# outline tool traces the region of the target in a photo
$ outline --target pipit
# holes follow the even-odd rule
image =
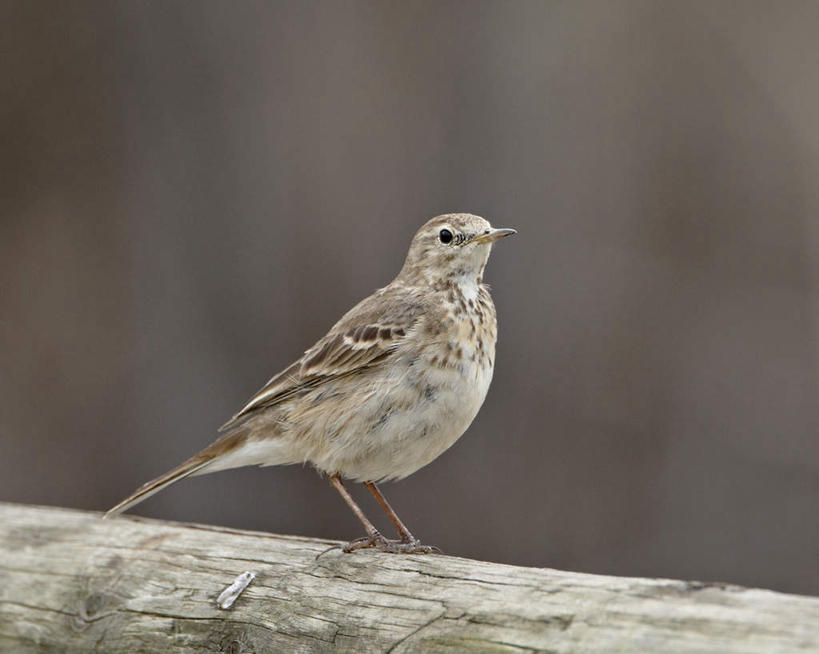
[[[482,276],[493,242],[516,232],[512,229],[493,229],[485,219],[469,214],[446,214],[429,220],[414,237],[399,276],[351,309],[301,358],[271,379],[220,429],[225,433],[208,447],[169,472],[149,482],[107,512],[106,517],[117,515],[184,477],[249,465],[281,465],[310,462],[318,471],[325,473],[366,530],[366,536],[345,545],[344,552],[372,546],[386,552],[426,553],[435,549],[421,544],[404,525],[375,484],[381,481],[404,478],[437,458],[465,432],[484,401],[493,374],[496,337],[496,311]],[[387,539],[374,527],[344,487],[342,478],[365,483],[398,531],[399,540]]]

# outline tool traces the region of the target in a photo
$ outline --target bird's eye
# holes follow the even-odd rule
[[[439,233],[439,238],[442,243],[446,244],[450,243],[453,239],[453,235],[451,231],[447,229],[442,229]]]

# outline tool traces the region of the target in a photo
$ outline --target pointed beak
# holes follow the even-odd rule
[[[490,243],[507,236],[513,235],[517,233],[516,229],[506,228],[493,228],[478,236],[473,238],[473,242],[488,242]]]

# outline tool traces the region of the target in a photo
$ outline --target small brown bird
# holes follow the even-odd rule
[[[249,465],[282,465],[308,462],[326,475],[363,525],[367,535],[344,546],[344,552],[372,546],[387,552],[429,552],[435,549],[419,544],[390,506],[374,482],[406,477],[437,458],[463,434],[483,404],[493,373],[497,330],[495,308],[482,276],[494,240],[516,233],[514,229],[493,229],[485,219],[469,214],[446,214],[429,220],[414,236],[405,262],[396,279],[355,306],[297,361],[271,379],[220,431],[226,432],[208,447],[168,473],[144,485],[106,513],[106,517],[117,515],[184,477]],[[398,530],[399,540],[387,539],[373,526],[342,484],[342,477],[365,483]]]

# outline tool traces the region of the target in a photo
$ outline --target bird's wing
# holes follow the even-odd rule
[[[408,332],[415,326],[421,313],[421,302],[392,303],[382,294],[389,289],[382,289],[381,301],[374,301],[378,294],[366,299],[345,315],[330,331],[327,335],[305,352],[302,358],[269,380],[220,430],[224,431],[238,425],[251,414],[274,406],[302,392],[364,369],[379,365],[395,354],[406,340]]]

